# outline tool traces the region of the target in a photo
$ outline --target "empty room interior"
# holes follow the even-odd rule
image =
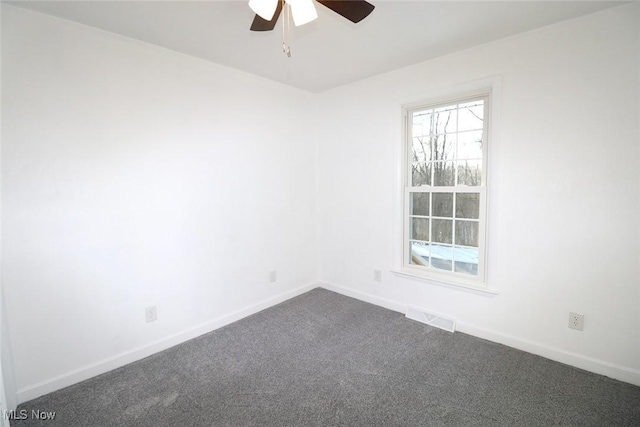
[[[640,425],[640,3],[624,1],[395,1],[391,0],[111,1],[24,1],[1,2],[1,195],[0,412],[4,426],[452,426]]]

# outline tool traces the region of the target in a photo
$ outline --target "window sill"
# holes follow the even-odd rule
[[[436,277],[407,269],[395,269],[390,271],[398,276],[419,280],[428,283],[448,287],[455,289],[459,289],[476,292],[481,294],[498,295],[498,291],[481,285],[476,285],[469,283],[465,283],[455,280],[458,278]]]

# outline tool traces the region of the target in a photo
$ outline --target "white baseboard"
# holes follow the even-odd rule
[[[318,283],[311,283],[269,298],[261,302],[171,335],[159,340],[119,354],[114,356],[60,375],[38,383],[17,390],[17,400],[19,404],[110,371],[154,354],[217,329],[309,291],[317,287]]]
[[[545,358],[608,377],[628,383],[640,386],[640,370],[638,370],[615,364],[551,346],[533,342],[505,334],[481,328],[462,322],[457,322],[456,327],[458,331],[484,339],[541,356]]]
[[[407,308],[407,304],[405,304],[366,293],[354,290],[327,282],[319,282],[317,286],[334,292],[366,302],[386,308],[400,313],[405,314]]]
[[[640,386],[640,370],[634,369],[600,360],[543,344],[529,341],[513,336],[482,328],[466,323],[458,321],[456,325],[457,331],[531,353],[539,356],[628,383]],[[408,305],[397,301],[387,299],[326,282],[321,282],[317,285],[323,288],[404,314]]]
[[[332,291],[404,314],[406,310],[407,304],[325,282],[308,284],[272,297],[243,309],[193,327],[148,344],[32,385],[17,390],[17,400],[19,404],[88,379],[144,358],[214,330],[319,287]],[[569,365],[629,383],[640,386],[640,371],[567,351],[481,328],[462,322],[457,322],[456,327],[458,331],[484,339],[518,349]]]

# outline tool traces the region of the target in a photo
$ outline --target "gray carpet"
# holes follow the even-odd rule
[[[19,409],[57,412],[54,421],[13,421],[12,426],[270,426],[596,426],[640,426],[640,388],[577,369],[517,350],[459,333],[452,334],[406,319],[403,315],[321,289],[315,290],[213,332],[135,363],[23,404]]]

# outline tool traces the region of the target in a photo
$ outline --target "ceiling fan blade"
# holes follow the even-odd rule
[[[316,0],[321,4],[339,14],[345,18],[355,23],[358,23],[370,14],[374,10],[375,6],[364,0]]]
[[[270,31],[274,29],[277,21],[282,10],[283,6],[282,1],[278,1],[278,5],[272,18],[269,22],[256,14],[250,28],[251,31]]]

